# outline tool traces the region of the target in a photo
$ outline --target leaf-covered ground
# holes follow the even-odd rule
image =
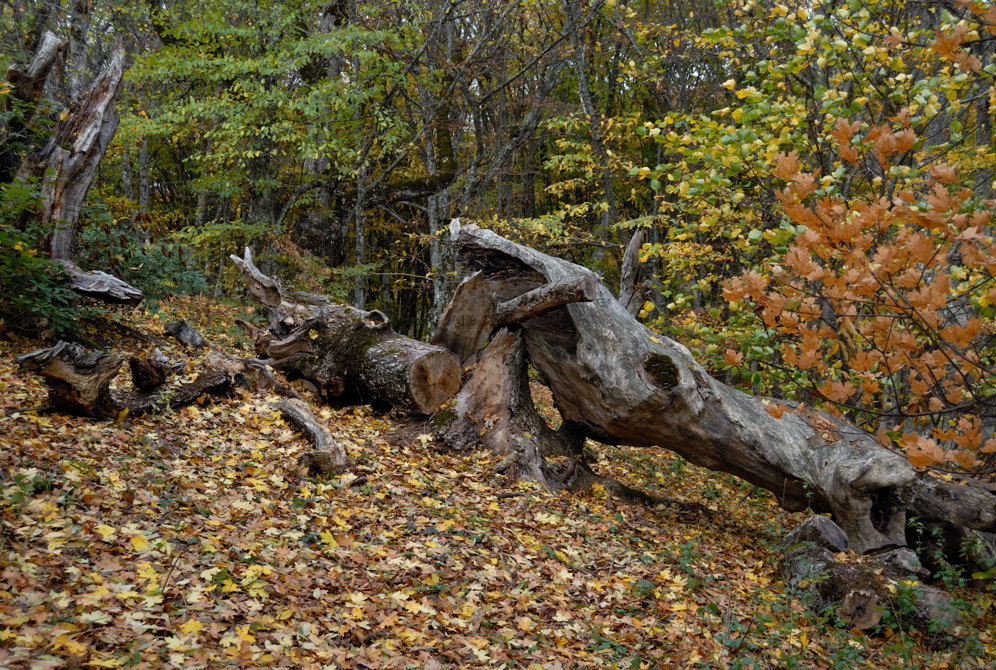
[[[297,457],[311,447],[271,409],[273,398],[246,394],[157,417],[100,422],[28,411],[45,403],[42,384],[17,373],[12,358],[40,344],[6,334],[0,344],[0,668],[78,667],[465,668],[716,667],[990,667],[994,661],[992,593],[959,592],[967,617],[956,644],[930,652],[916,634],[889,627],[874,636],[843,630],[829,614],[812,614],[777,576],[778,540],[804,516],[784,514],[767,494],[732,478],[701,471],[664,452],[592,446],[601,456],[597,470],[660,495],[703,504],[716,515],[693,521],[612,499],[599,489],[584,495],[554,493],[494,475],[489,454],[453,455],[437,451],[426,433],[415,427],[409,444],[395,444],[393,419],[363,407],[322,410],[321,417],[359,463],[351,473],[336,477],[308,477],[296,469]],[[172,303],[168,309],[183,315],[219,346],[233,348],[238,343],[222,328],[237,315],[229,308],[195,311],[192,303]],[[149,333],[160,330],[165,313],[137,324]],[[150,345],[131,340],[115,346],[146,352]]]

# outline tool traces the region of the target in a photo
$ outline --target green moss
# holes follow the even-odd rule
[[[665,354],[651,353],[644,361],[643,365],[646,372],[650,375],[657,385],[668,389],[672,388],[678,384],[680,380],[680,373],[678,368],[671,358]]]
[[[431,419],[434,425],[438,428],[443,428],[447,426],[456,419],[456,412],[451,408],[444,408],[437,412]]]

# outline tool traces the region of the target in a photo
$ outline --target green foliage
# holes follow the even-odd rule
[[[72,332],[79,315],[74,307],[76,296],[65,284],[65,276],[60,265],[39,254],[38,244],[46,233],[24,212],[30,212],[38,202],[39,194],[36,185],[16,182],[0,187],[0,278],[0,325],[24,332],[49,331],[60,335]]]
[[[204,278],[193,266],[193,254],[186,244],[166,238],[153,241],[141,241],[142,231],[137,230],[127,219],[114,219],[103,206],[96,205],[84,209],[77,256],[81,265],[108,272],[142,290],[148,300],[153,302],[170,295],[183,295],[203,292],[207,288]]]

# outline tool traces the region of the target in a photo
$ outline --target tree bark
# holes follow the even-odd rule
[[[39,182],[41,186],[41,202],[37,212],[23,212],[23,218],[37,217],[44,230],[51,231],[41,245],[53,259],[62,262],[69,277],[70,287],[81,294],[110,302],[135,305],[143,299],[142,292],[115,277],[99,271],[87,272],[72,263],[80,209],[107,147],[117,128],[118,118],[114,108],[122,82],[124,52],[118,52],[84,96],[74,102],[56,124],[52,135],[41,151],[19,162],[16,143],[4,142],[0,154],[0,180],[7,182],[12,178],[23,183]],[[65,42],[46,31],[30,65],[23,69],[12,67],[6,75],[23,110],[9,122],[0,122],[0,139],[6,139],[7,135],[29,132],[29,122],[44,92],[46,83],[66,49]]]
[[[789,510],[813,509],[831,512],[847,534],[852,548],[859,552],[905,543],[905,511],[897,493],[914,479],[914,471],[904,457],[880,447],[871,435],[835,417],[798,405],[777,418],[766,410],[769,402],[732,389],[711,378],[682,345],[642,327],[588,269],[518,245],[488,231],[471,226],[459,230],[456,244],[469,270],[482,272],[492,294],[507,301],[549,283],[586,278],[597,283],[593,302],[573,302],[522,322],[528,358],[548,383],[563,419],[586,435],[605,443],[665,447],[702,466],[735,474],[774,493],[781,504]]]
[[[206,348],[209,346],[204,337],[188,324],[183,318],[174,321],[166,323],[164,327],[165,331],[186,347],[195,349]]]
[[[27,181],[33,178],[42,180],[41,222],[53,229],[46,247],[52,258],[58,260],[72,260],[80,210],[87,192],[96,175],[99,164],[116,130],[118,121],[115,105],[122,82],[124,53],[118,52],[82,98],[56,126],[54,135],[38,156],[24,162],[18,172],[18,178]]]
[[[255,390],[272,390],[280,395],[300,399],[299,395],[277,380],[261,361],[254,359],[239,359],[216,352],[209,353],[196,379],[168,382],[167,378],[177,367],[156,354],[152,359],[135,359],[130,365],[136,390],[130,391],[111,389],[111,382],[117,376],[124,358],[118,354],[100,351],[90,352],[80,345],[60,341],[51,348],[38,350],[19,356],[16,360],[22,370],[42,376],[48,386],[50,404],[56,411],[102,419],[120,416],[124,413],[138,415],[174,409],[190,404],[205,395],[225,395],[238,385]]]
[[[521,333],[502,329],[497,333],[483,353],[468,381],[461,390],[452,409],[443,409],[434,419],[439,428],[439,438],[452,449],[464,451],[481,447],[488,449],[503,459],[499,468],[513,478],[529,479],[555,488],[568,484],[572,472],[558,471],[549,465],[543,457],[559,440],[557,434],[547,426],[535,410],[529,389],[524,350]]]
[[[314,383],[326,401],[377,403],[425,414],[433,412],[459,390],[461,377],[460,361],[452,353],[440,347],[407,338],[390,329],[386,315],[378,311],[365,311],[333,302],[324,296],[288,291],[254,267],[251,250],[247,249],[244,258],[233,256],[252,295],[270,310],[270,340],[264,347],[274,367],[297,375]]]
[[[301,465],[306,465],[312,474],[326,474],[343,471],[350,466],[350,461],[342,444],[337,441],[326,427],[321,424],[304,401],[293,399],[286,399],[276,403],[276,408],[281,412],[285,419],[299,429],[315,447],[315,451],[305,453],[300,459]]]
[[[13,107],[8,99],[0,100],[0,174],[0,182],[7,183],[14,177],[20,164],[19,148],[28,142],[12,140],[30,128],[30,120],[34,115],[39,101],[43,93],[50,74],[65,53],[67,43],[46,30],[42,35],[39,44],[31,61],[27,66],[11,65],[6,74],[6,79],[13,88],[11,97],[19,103],[20,111]]]
[[[594,280],[589,277],[583,277],[546,284],[510,300],[501,302],[491,293],[483,274],[478,272],[462,281],[439,322],[431,342],[444,347],[457,354],[463,365],[469,365],[495,328],[516,324],[553,309],[573,302],[590,301],[595,297],[596,287]]]
[[[629,241],[623,255],[620,277],[619,302],[629,314],[634,316],[638,314],[644,302],[645,293],[641,279],[641,264],[639,259],[646,232],[642,229],[636,229]]]
[[[99,418],[106,418],[116,415],[120,408],[110,393],[110,383],[118,373],[123,359],[120,355],[103,352],[88,352],[80,345],[60,341],[51,348],[38,350],[19,356],[16,360],[22,370],[42,376],[48,385],[50,402],[52,406],[68,413]]]
[[[175,373],[184,368],[183,362],[171,362],[166,357],[157,347],[151,357],[141,357],[131,356],[128,360],[133,382],[136,388],[143,392],[149,392],[161,386]]]

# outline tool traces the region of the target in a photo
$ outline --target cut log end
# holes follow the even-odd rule
[[[411,367],[409,374],[412,399],[421,413],[430,414],[436,411],[460,390],[462,371],[459,361],[451,352],[439,350],[422,355]]]

